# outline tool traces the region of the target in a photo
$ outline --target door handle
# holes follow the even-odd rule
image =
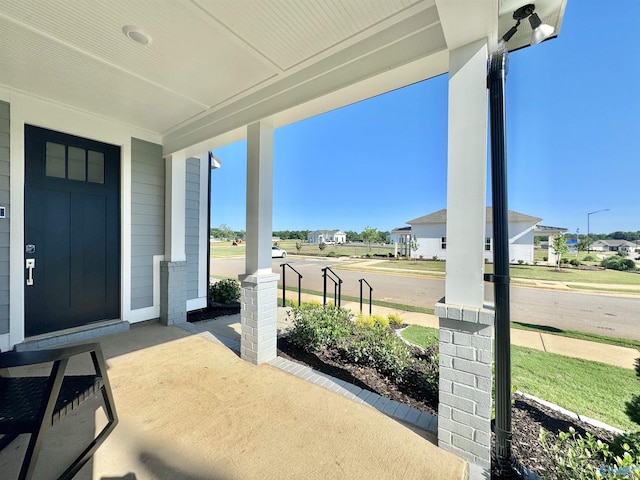
[[[35,267],[35,259],[31,258],[33,259],[26,259],[26,267],[28,274],[26,284],[27,286],[31,286],[34,284],[33,275],[33,271]]]

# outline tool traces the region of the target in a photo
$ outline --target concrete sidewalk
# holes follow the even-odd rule
[[[518,346],[526,347],[569,357],[600,362],[629,369],[634,369],[635,359],[640,357],[640,351],[634,349],[576,339],[550,334],[511,328],[511,344]],[[400,315],[404,323],[439,329],[439,320],[437,316],[415,312],[407,312],[374,305],[372,309],[373,313],[378,313],[385,316],[392,312]],[[286,309],[279,308],[279,329],[288,328]],[[360,307],[358,302],[344,302],[342,306],[354,312],[359,312]],[[322,302],[322,297],[312,295],[302,294],[302,302],[313,300]],[[362,308],[365,313],[368,313],[368,304]]]

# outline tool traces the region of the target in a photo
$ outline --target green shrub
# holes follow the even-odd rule
[[[520,265],[522,265],[526,262],[522,259],[518,259],[517,263]]]
[[[569,262],[571,265],[576,266],[576,267],[581,265],[581,262],[578,260],[574,258],[575,259],[571,259]]]
[[[217,303],[228,304],[236,302],[239,300],[241,293],[240,281],[233,279],[223,279],[209,285],[209,301]]]
[[[434,342],[425,349],[424,353],[419,355],[410,365],[406,370],[404,374],[404,378],[417,377],[421,380],[420,384],[423,390],[434,398],[437,398],[439,387],[439,347],[438,342]]]
[[[589,433],[584,437],[576,433],[572,426],[568,432],[559,432],[555,445],[550,441],[548,433],[541,428],[540,441],[547,452],[551,454],[553,461],[553,467],[555,471],[547,472],[545,478],[556,478],[560,480],[582,479],[587,480],[604,478],[609,479],[640,479],[640,454],[631,451],[629,445],[622,445],[623,455],[615,455],[608,444],[602,442]]]
[[[293,343],[310,352],[318,351],[325,348],[335,346],[343,341],[349,335],[352,325],[350,319],[351,315],[348,310],[333,305],[319,306],[307,304],[293,309],[287,314],[292,318],[293,326],[290,332],[290,337]]]
[[[336,255],[337,255],[335,251],[330,251],[327,255],[327,257],[336,257]]]
[[[588,254],[588,255],[584,257],[583,261],[591,262],[595,262],[599,260],[598,259],[595,255]]]
[[[318,246],[320,250],[321,251],[322,251],[326,248],[326,244],[324,242],[320,242]]]
[[[600,266],[610,269],[622,271],[631,271],[635,270],[635,262],[630,259],[615,255],[616,256],[607,257],[601,261]]]
[[[612,451],[615,455],[620,456],[624,455],[624,452],[628,450],[632,454],[640,455],[640,432],[632,432],[630,433],[626,433],[616,436],[611,447]],[[628,447],[628,449],[624,449],[625,443]]]
[[[379,314],[367,315],[363,315],[361,312],[356,318],[354,323],[357,328],[374,328],[389,329],[389,320],[381,315]]]
[[[569,259],[568,259],[564,257],[563,256],[560,260],[561,265],[562,264],[566,264],[569,263]]]
[[[548,261],[548,256],[543,256],[543,261]]]
[[[387,317],[390,327],[395,328],[396,328],[403,324],[402,319],[400,315],[394,312],[388,314]]]
[[[338,347],[342,356],[352,362],[366,365],[375,368],[383,374],[395,378],[401,378],[411,361],[410,347],[403,342],[389,329],[378,328],[375,326],[355,328],[352,335],[343,341]]]

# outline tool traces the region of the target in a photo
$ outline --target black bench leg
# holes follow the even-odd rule
[[[101,354],[98,356],[95,352],[91,352],[91,354],[96,373],[102,377],[103,383],[101,390],[105,412],[108,420],[107,424],[97,436],[67,469],[59,478],[59,480],[69,480],[73,478],[84,465],[93,455],[98,448],[114,429],[118,422],[117,414],[115,409],[115,405],[108,378],[106,374],[106,364]]]

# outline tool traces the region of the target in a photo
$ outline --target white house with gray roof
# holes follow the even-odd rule
[[[308,233],[308,243],[322,243],[333,242],[337,244],[342,243],[346,243],[346,234],[339,230],[318,230]]]
[[[626,240],[614,239],[603,239],[601,240],[596,240],[590,245],[590,249],[594,251],[599,251],[628,252],[639,251],[637,242],[631,242]]]
[[[446,232],[447,210],[443,209],[424,216],[416,218],[407,222],[411,227],[411,235],[415,236],[419,247],[414,254],[428,259],[437,258],[443,260],[447,258],[447,236]],[[532,263],[534,259],[533,249],[534,239],[534,230],[536,226],[542,219],[513,211],[509,211],[508,219],[509,223],[509,242],[510,262],[515,263],[519,261]],[[486,222],[484,240],[484,257],[488,262],[493,262],[492,215],[492,207],[486,207]]]

